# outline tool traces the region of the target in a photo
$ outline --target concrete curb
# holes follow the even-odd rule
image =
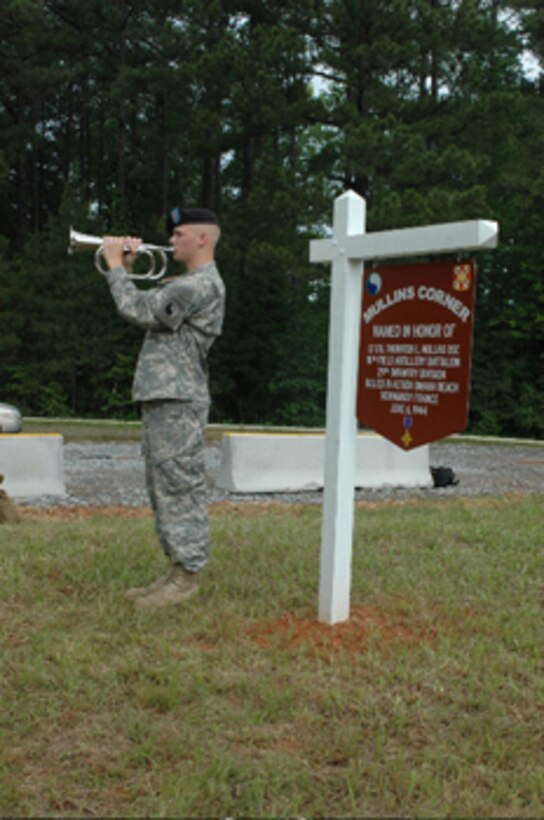
[[[277,493],[320,490],[324,484],[325,434],[270,433],[246,432],[224,434],[222,441],[221,466],[216,482],[217,487],[236,493]],[[357,435],[355,459],[355,487],[367,489],[386,487],[428,487],[432,485],[429,463],[429,447],[425,446],[409,451],[403,451],[380,436],[370,433]]]
[[[63,452],[63,436],[53,433],[22,433],[0,434],[0,471],[4,476],[4,488],[11,497],[23,497],[43,495],[62,495],[66,493],[64,477]]]

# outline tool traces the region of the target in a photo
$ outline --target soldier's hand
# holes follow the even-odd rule
[[[130,271],[137,256],[138,249],[142,244],[142,239],[138,237],[124,237],[124,247],[123,264],[126,269]]]
[[[142,240],[137,237],[121,237],[107,236],[103,238],[103,254],[106,262],[110,269],[121,267],[130,270],[136,257],[138,248],[142,244]]]

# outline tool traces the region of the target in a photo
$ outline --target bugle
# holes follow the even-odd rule
[[[146,256],[149,260],[149,268],[145,274],[129,274],[129,279],[158,280],[165,274],[167,267],[167,254],[172,252],[172,247],[143,243],[137,250],[137,256]],[[104,266],[104,252],[103,238],[78,232],[70,228],[68,252],[70,254],[82,251],[94,251],[94,261],[96,269],[103,274],[107,273],[108,268]],[[156,256],[160,259],[161,267],[156,271]]]

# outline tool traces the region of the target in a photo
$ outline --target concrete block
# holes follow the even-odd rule
[[[225,434],[222,441],[221,465],[216,484],[220,488],[239,493],[290,492],[317,490],[323,488],[325,436],[321,434],[273,434]],[[355,485],[359,488],[378,488],[386,486],[405,487],[432,487],[432,478],[430,472],[428,445],[408,451],[403,451],[379,435],[371,433],[362,433],[357,435],[356,470]]]
[[[44,495],[66,495],[64,476],[63,453],[63,436],[58,434],[32,434],[18,433],[16,434],[0,434],[0,471],[4,476],[3,489],[13,498]]]

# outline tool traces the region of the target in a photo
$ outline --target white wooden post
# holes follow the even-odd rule
[[[495,221],[476,220],[395,230],[366,234],[366,201],[352,190],[335,199],[332,239],[310,241],[310,262],[332,262],[332,271],[324,487],[318,617],[324,623],[332,624],[349,619],[354,502],[356,431],[356,400],[363,264],[364,260],[454,252],[497,247],[498,225]]]
[[[335,252],[332,264],[329,346],[328,388],[327,393],[325,460],[319,601],[319,620],[331,623],[346,620],[349,616],[352,539],[354,503],[356,427],[355,405],[361,307],[362,262],[349,260],[345,252],[346,238],[366,231],[366,202],[352,191],[348,191],[335,201],[333,223]]]

